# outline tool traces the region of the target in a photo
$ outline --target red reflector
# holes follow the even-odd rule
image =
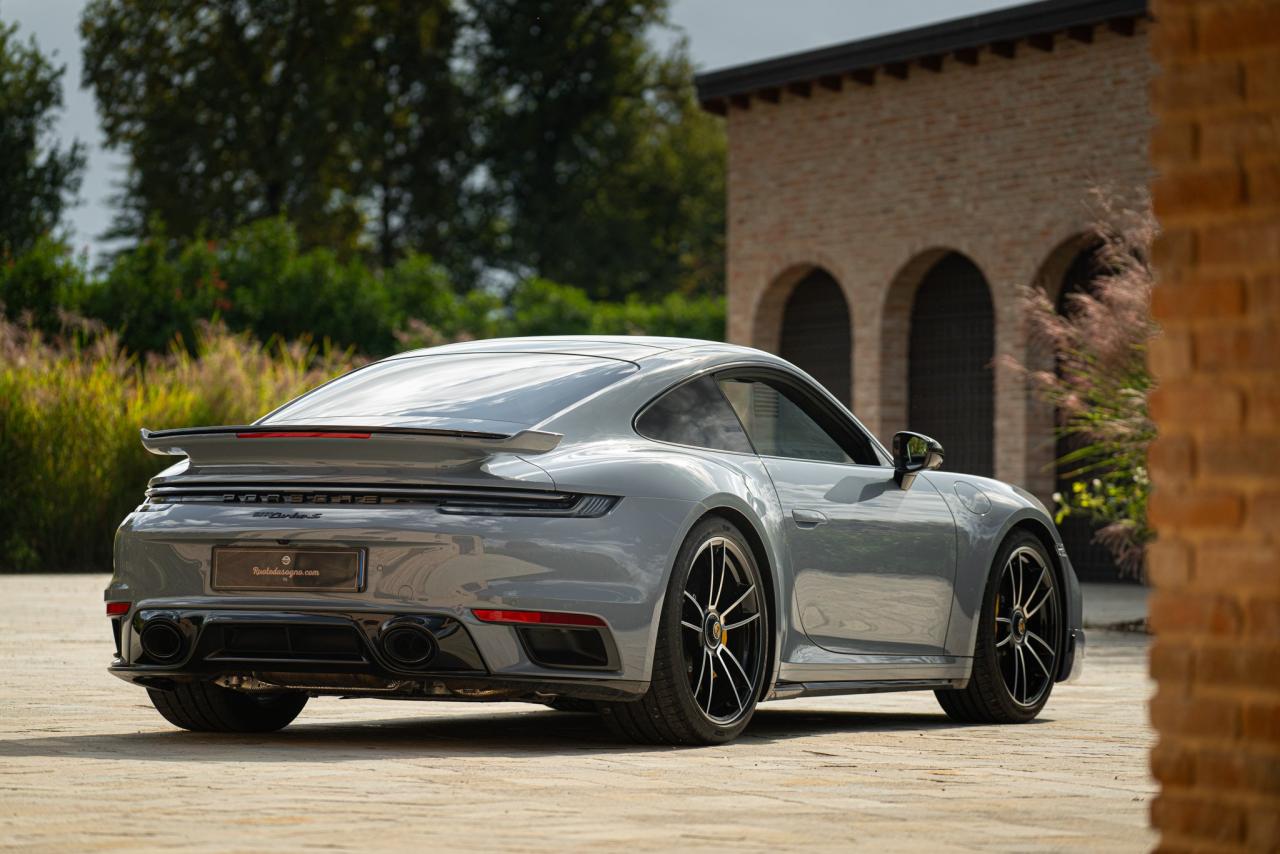
[[[492,623],[504,623],[581,626],[606,626],[601,618],[591,615],[569,613],[513,610],[473,609],[473,614],[481,621]]]
[[[355,433],[312,431],[283,431],[281,432],[242,432],[236,434],[237,438],[244,439],[271,438],[322,438],[345,439],[370,439],[371,433]]]
[[[120,602],[106,602],[106,614],[109,616],[121,616],[127,614],[131,606],[130,602],[118,601]]]

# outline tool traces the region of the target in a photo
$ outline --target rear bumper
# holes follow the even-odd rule
[[[181,682],[207,681],[242,690],[304,690],[308,693],[429,699],[544,700],[556,695],[588,699],[620,699],[643,695],[648,683],[618,678],[617,655],[606,629],[598,630],[610,652],[606,666],[545,675],[495,674],[488,669],[466,625],[451,615],[363,610],[247,609],[173,607],[151,602],[120,619],[116,627],[121,646],[108,671],[126,681],[163,691]],[[389,658],[384,642],[388,628],[408,623],[434,640],[429,659],[406,667]],[[176,643],[173,655],[157,656],[147,633],[160,628]]]

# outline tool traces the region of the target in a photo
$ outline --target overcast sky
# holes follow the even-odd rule
[[[1019,0],[773,0],[673,0],[672,22],[688,36],[692,56],[701,70],[729,66],[1019,4]],[[112,211],[108,200],[126,162],[119,154],[102,149],[93,96],[80,87],[80,58],[78,22],[84,0],[0,0],[0,21],[19,23],[21,38],[34,34],[42,51],[56,53],[57,61],[68,66],[64,79],[65,105],[58,132],[65,139],[78,138],[88,145],[88,164],[79,206],[70,211],[69,218],[77,244],[96,250],[98,237],[108,227]]]

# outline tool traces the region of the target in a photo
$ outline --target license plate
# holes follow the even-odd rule
[[[304,591],[357,592],[363,588],[364,558],[362,550],[357,549],[217,547],[213,549],[212,588],[217,591],[260,591],[281,592]]]

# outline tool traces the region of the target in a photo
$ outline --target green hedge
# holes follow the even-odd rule
[[[654,334],[719,339],[724,336],[724,299],[671,294],[660,301],[593,302],[578,288],[533,278],[503,290],[455,290],[442,269],[425,255],[409,255],[387,270],[375,270],[357,259],[343,260],[325,249],[302,250],[293,226],[275,217],[244,226],[222,243],[198,240],[174,246],[157,227],[157,235],[116,256],[108,267],[92,272],[56,243],[44,239],[28,255],[0,264],[0,299],[10,320],[26,317],[46,333],[57,333],[62,309],[99,320],[118,333],[126,350],[137,353],[166,352],[174,340],[192,343],[200,322],[217,320],[233,331],[247,331],[260,341],[307,337],[374,356],[385,355],[422,341],[532,334]]]
[[[182,349],[143,360],[125,354],[114,334],[79,334],[69,341],[51,341],[23,327],[0,321],[0,466],[5,486],[0,492],[0,571],[73,571],[109,569],[114,527],[141,500],[147,479],[176,460],[149,455],[139,443],[139,428],[246,422],[255,419],[278,404],[354,365],[351,354],[318,351],[301,344],[264,347],[247,336],[210,328],[196,332],[193,355]]]

